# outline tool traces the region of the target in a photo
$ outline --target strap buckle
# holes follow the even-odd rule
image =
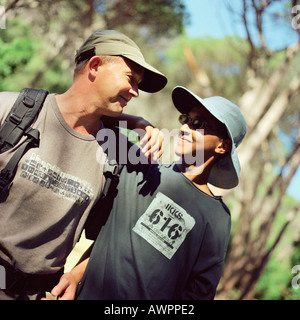
[[[38,146],[39,144],[39,136],[40,134],[38,130],[36,129],[34,129],[30,127],[25,131],[25,133],[33,144],[34,146]]]
[[[17,125],[19,125],[21,123],[22,119],[22,118],[17,115],[18,114],[13,113],[11,115],[10,113],[9,119],[11,122]]]
[[[23,105],[24,103],[27,107],[32,108],[34,106],[35,100],[30,97],[27,95],[23,98],[22,103],[23,101]]]
[[[104,167],[104,174],[106,174],[114,176],[118,176],[120,174],[121,168],[124,166],[119,164],[114,160],[110,160],[110,161],[105,162]]]

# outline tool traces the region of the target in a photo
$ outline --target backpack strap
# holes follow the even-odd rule
[[[12,181],[14,177],[16,172],[17,166],[20,160],[27,151],[29,148],[38,146],[39,144],[39,131],[36,129],[29,128],[25,134],[29,137],[22,144],[14,154],[5,167],[1,170],[0,175],[0,195],[2,194],[9,189],[10,184]]]
[[[93,207],[90,212],[85,225],[85,232],[86,238],[95,241],[101,228],[105,224],[107,220],[113,204],[113,200],[117,194],[117,186],[119,182],[119,177],[122,170],[125,164],[119,164],[114,160],[110,160],[112,161],[107,161],[104,165],[103,173],[106,179],[102,195]]]
[[[2,153],[8,150],[16,145],[21,138],[25,133],[27,129],[32,123],[44,102],[48,93],[47,91],[34,89],[24,88],[19,95],[11,110],[10,114],[8,115],[0,129],[0,152]]]
[[[23,142],[4,168],[0,171],[0,195],[2,195],[8,190],[16,172],[17,166],[20,160],[29,148],[38,146],[39,142],[39,131],[30,127],[44,102],[48,93],[47,91],[34,89],[28,89],[26,88],[22,90],[13,106],[9,115],[8,115],[0,129],[0,154],[15,146],[24,134],[28,138]]]

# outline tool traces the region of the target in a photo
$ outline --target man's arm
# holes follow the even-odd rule
[[[108,127],[112,126],[116,126],[118,127],[120,126],[120,122],[125,121],[126,123],[126,127],[131,130],[136,129],[145,129],[145,127],[150,126],[154,127],[153,126],[153,125],[142,117],[138,116],[130,115],[125,113],[121,113],[118,117],[114,117],[102,116],[101,119],[106,126]]]
[[[93,247],[93,243],[84,253],[75,267],[71,271],[66,273],[62,275],[59,282],[51,291],[51,295],[55,297],[59,300],[74,300],[77,288],[82,278],[89,260],[90,255]]]
[[[101,118],[106,127],[115,126],[120,126],[125,122],[128,129],[136,131],[140,139],[139,143],[142,149],[142,153],[147,157],[152,159],[154,161],[158,160],[161,156],[164,150],[163,141],[164,143],[164,137],[163,132],[156,128],[149,122],[143,118],[138,116],[135,116],[123,113],[118,117],[113,117],[115,118],[105,116]]]
[[[84,260],[70,271],[71,272],[64,273],[60,279],[59,283],[51,290],[51,295],[58,298],[56,299],[59,300],[74,300],[75,296],[76,290],[81,280],[89,260],[89,258],[87,258]]]

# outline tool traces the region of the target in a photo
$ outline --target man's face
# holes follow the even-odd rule
[[[98,69],[98,73],[95,81],[97,81],[97,104],[102,115],[110,116],[114,117],[118,116],[122,113],[123,109],[131,99],[133,97],[138,97],[138,86],[143,78],[144,69],[129,60],[118,57],[112,61],[103,63]]]
[[[187,115],[191,120],[199,118],[198,119],[204,122],[203,128],[197,129],[193,126],[192,121],[182,125],[180,128],[180,132],[177,140],[177,144],[175,149],[175,153],[183,159],[187,165],[201,165],[208,159],[215,155],[216,148],[222,140],[218,135],[219,125],[218,120],[213,117],[204,107],[194,107]]]

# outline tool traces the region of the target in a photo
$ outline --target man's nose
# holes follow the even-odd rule
[[[138,85],[134,85],[130,88],[129,93],[134,97],[138,97],[139,95]]]

